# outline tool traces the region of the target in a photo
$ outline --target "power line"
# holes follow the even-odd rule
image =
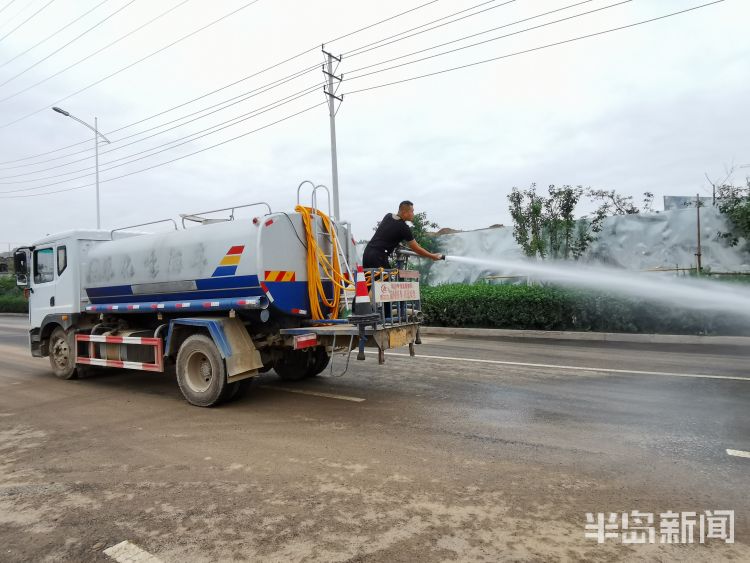
[[[19,122],[48,109],[52,105],[57,104],[85,91],[98,84],[146,60],[183,41],[228,18],[258,2],[260,0],[252,0],[239,8],[191,32],[143,57],[92,83],[48,105],[22,117],[7,123],[0,125],[0,129],[4,128]]]
[[[0,9],[0,13],[2,13],[4,11],[11,5],[16,1],[14,0],[10,0],[6,5],[1,8]]]
[[[169,112],[194,102],[242,82],[318,49],[318,44],[284,60],[217,89],[148,117],[106,133],[108,135],[133,126],[158,116]],[[326,43],[331,43],[379,25],[415,11],[435,3],[440,0],[432,0],[415,7],[398,13],[394,15],[330,40]],[[11,164],[44,156],[90,142],[88,139],[76,143],[41,153],[17,159],[1,162],[0,165]],[[44,108],[17,120],[0,126],[2,128],[43,111],[48,108]],[[28,164],[32,166],[42,164],[49,161],[43,161],[38,163]],[[310,68],[318,68],[317,64]],[[59,100],[53,103],[58,103],[63,100]]]
[[[439,53],[410,61],[379,70],[348,78],[349,81],[377,73],[409,65],[474,47],[505,38],[553,25],[632,2],[634,0],[621,0],[619,2],[563,18],[488,39]],[[410,53],[372,64],[350,71],[349,74],[359,72],[363,70],[398,60],[455,43],[520,23],[546,15],[550,13],[570,8],[585,3],[590,0],[584,1],[555,10],[513,22],[436,45]]]
[[[71,64],[59,71],[25,88],[5,97],[0,99],[0,103],[11,99],[66,72],[123,40],[165,16],[188,2],[190,0],[182,0],[181,2],[158,15],[141,25],[88,55]],[[78,36],[56,51],[22,71],[11,77],[4,82],[0,84],[1,87],[22,75],[53,55],[66,47],[111,17],[111,15],[82,34]],[[132,4],[135,0],[133,0],[124,6],[119,11]]]
[[[153,153],[127,162],[106,168],[100,168],[100,171],[106,171],[135,162],[178,147],[236,125],[299,99],[319,90],[323,83],[318,83],[286,97],[274,101],[266,105],[190,134],[147,149],[105,162],[104,166],[150,152]],[[31,191],[64,183],[83,178],[92,174],[88,173],[77,177],[38,186],[1,191],[0,194],[27,191]],[[52,179],[76,173],[95,169],[95,167],[88,167],[78,170],[43,178],[14,182],[1,182],[0,184],[8,184]],[[121,148],[140,142],[140,140],[118,148]],[[157,150],[163,147],[169,147],[162,150]]]
[[[147,129],[114,140],[109,144],[116,144],[126,140],[160,128],[203,112],[207,113],[176,126],[125,145],[120,145],[99,153],[104,154],[115,151],[120,149],[198,120],[248,100],[301,77],[318,68],[317,64],[312,67],[258,87],[220,102]],[[75,163],[85,161],[91,157],[88,156],[46,168],[9,176],[0,177],[0,180],[20,177],[65,167]],[[51,159],[46,162],[62,159],[77,154],[88,153],[93,149],[87,148],[76,152]],[[33,163],[9,168],[16,168],[28,166],[35,166],[41,163]],[[222,105],[222,107],[213,111],[207,111]],[[91,144],[89,139],[86,144]]]
[[[59,168],[63,168],[72,164],[83,161],[89,158],[82,158],[70,162],[54,166],[44,169],[0,178],[1,179],[11,180],[13,181],[0,182],[0,184],[11,184],[26,183],[46,180],[47,179],[53,179],[73,174],[73,173],[80,172],[90,169],[89,167],[75,171],[72,171],[55,175],[48,176],[40,178],[34,178],[22,180],[13,180],[12,178],[27,176],[30,174],[36,174],[36,173],[55,169]],[[585,0],[587,1],[577,3],[554,10],[540,14],[502,26],[497,27],[475,34],[471,35],[467,37],[472,37],[479,35],[518,23],[543,16],[555,12],[566,9],[586,3],[593,0]],[[586,12],[572,16],[569,18],[565,18],[562,20],[558,20],[544,24],[543,26],[550,25],[576,17],[578,17],[600,10],[609,8],[619,4],[615,4],[613,5],[607,6],[590,12]],[[114,147],[104,153],[113,152],[120,149],[125,147],[147,139],[160,134],[160,133],[156,133],[158,134],[151,135],[143,139],[118,147]],[[441,44],[418,52],[421,52],[439,47],[450,43],[454,43],[461,40],[466,39],[462,38],[450,42]],[[378,66],[387,62],[389,62],[396,59],[391,59],[389,60],[374,64],[364,68],[369,68],[373,66]],[[354,77],[355,78],[360,78],[377,72],[381,72],[390,69],[381,69],[383,70]],[[531,28],[517,32],[515,33],[521,33],[532,29],[536,29],[536,27]],[[425,59],[419,59],[406,64],[412,64],[420,61]],[[171,122],[167,123],[150,129],[151,130],[156,129]],[[143,133],[143,132],[140,132],[125,138],[136,136]],[[448,53],[441,53],[436,55],[433,55],[433,57],[440,56]],[[162,133],[177,128],[173,127],[162,132]],[[90,149],[85,149],[82,151],[77,152],[89,152]],[[396,58],[403,58],[412,55],[410,54]],[[625,0],[619,3],[625,3],[632,0]],[[352,72],[356,72],[363,69],[357,69]],[[193,113],[199,113],[205,110],[201,110]],[[173,120],[172,122],[177,121],[183,118],[178,118],[177,120]],[[469,47],[481,44],[482,43],[478,43]],[[195,120],[191,120],[185,123],[186,124]],[[207,115],[209,115],[216,112],[211,112]],[[462,49],[468,47],[462,47]],[[390,68],[396,68],[395,66]],[[496,38],[491,40],[496,40]],[[145,132],[150,131],[146,130]]]
[[[367,48],[420,29],[430,25],[488,4],[494,3],[498,0],[490,0],[481,3],[420,25],[390,36],[357,48],[342,54],[342,56],[349,58],[373,50]],[[372,48],[374,49],[436,29],[495,9],[500,8],[517,0],[508,0],[501,4],[489,7],[484,9],[436,26],[401,38],[395,41],[383,44]]]
[[[106,135],[110,135],[165,114],[185,106],[254,77],[305,54],[319,48],[316,46],[276,64],[246,76],[234,82],[172,107],[113,130],[106,132]],[[8,164],[36,158],[77,146],[90,143],[90,139],[27,157],[0,163],[1,164]],[[276,83],[282,84],[312,70],[317,70],[320,64],[315,64],[298,72],[244,93],[246,94]],[[7,170],[37,165],[65,158],[92,150],[87,148],[83,150],[38,162],[5,167],[0,170]],[[215,106],[211,106],[188,115],[193,115]],[[143,133],[141,132],[120,139],[125,139]]]
[[[100,184],[112,181],[157,168],[181,160],[234,141],[270,127],[305,113],[328,103],[326,102],[321,102],[289,115],[273,122],[223,141],[188,154],[141,169],[100,181]],[[7,199],[36,197],[77,190],[96,185],[94,183],[47,192],[39,194],[31,194],[8,196],[0,196],[0,199]]]
[[[408,14],[435,3],[440,0],[432,0],[384,19],[378,21],[374,23],[364,27],[337,37],[326,42],[325,44],[329,44],[369,29],[402,16]]]
[[[572,38],[500,56],[423,75],[352,91],[348,94],[353,94],[428,77],[511,57],[598,36],[613,32],[631,28],[671,17],[723,2],[725,0],[717,0],[708,3],[630,24]],[[227,143],[295,116],[318,107],[326,102],[310,107],[265,126],[199,150],[153,166],[105,180],[110,181],[158,167],[193,155]],[[1,196],[5,198],[35,197],[90,187],[95,184],[89,184],[47,192],[40,194],[30,194],[19,196]],[[382,72],[389,69],[385,69],[377,72]]]
[[[404,79],[347,92],[346,95],[350,95],[429,77],[438,75],[483,64],[537,51],[569,43],[635,27],[641,25],[657,21],[723,2],[725,0],[715,0],[715,1],[707,3],[653,18],[618,27],[580,36],[565,40],[536,47],[512,53],[446,69],[422,75],[411,77]],[[383,69],[382,72],[390,69]]]
[[[49,0],[46,4],[39,9],[30,16],[0,38],[0,42],[1,42],[24,25],[33,18],[55,1],[56,0]]]
[[[34,4],[36,0],[30,0],[25,6],[18,11],[12,16],[8,18],[0,25],[0,29],[4,29],[7,26],[19,16],[21,15],[29,8]]]
[[[0,64],[0,68],[2,68],[39,46],[77,22],[104,4],[111,0],[102,0],[101,2],[79,16],[54,32],[30,47],[10,59],[4,63]]]

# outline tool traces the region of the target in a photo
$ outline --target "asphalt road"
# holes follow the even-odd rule
[[[193,408],[182,399],[173,379],[164,375],[104,370],[82,381],[60,381],[49,372],[47,360],[28,357],[24,318],[0,316],[0,561],[108,561],[103,550],[126,539],[164,561],[289,561],[720,560],[750,561],[750,459],[727,454],[727,450],[750,451],[750,351],[739,347],[699,347],[521,340],[474,340],[428,337],[415,358],[390,354],[384,367],[373,356],[356,363],[343,378],[320,377],[295,384],[283,383],[270,371],[240,400],[215,409]],[[696,519],[707,510],[734,510],[734,544],[711,538],[704,544],[660,544],[660,513],[697,512]],[[655,544],[623,544],[620,536],[600,542],[585,536],[586,514],[633,512],[655,513]]]

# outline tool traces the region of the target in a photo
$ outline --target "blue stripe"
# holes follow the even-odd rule
[[[139,303],[157,301],[184,301],[203,300],[264,295],[260,287],[248,287],[243,288],[172,293],[137,295],[127,295],[90,298],[91,304],[114,303]]]
[[[196,285],[198,290],[218,289],[223,289],[243,287],[255,287],[259,285],[258,277],[254,275],[249,275],[245,276],[236,276],[221,278],[209,278],[196,280]]]
[[[131,286],[114,286],[86,289],[87,294],[92,303],[98,303],[143,302],[165,297],[184,300],[196,298],[234,297],[259,294],[255,291],[259,286],[258,276],[253,275],[235,276],[219,278],[207,278],[195,280],[197,290],[174,293],[156,293],[134,296]],[[228,290],[242,289],[241,295]]]
[[[237,268],[236,264],[231,266],[220,266],[216,268],[211,277],[228,276],[233,276],[236,272]]]

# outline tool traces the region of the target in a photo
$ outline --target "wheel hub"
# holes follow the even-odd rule
[[[56,363],[59,367],[63,368],[67,365],[69,357],[69,349],[67,343],[64,339],[57,339],[53,345],[52,352]]]
[[[214,375],[214,371],[210,360],[206,355],[199,351],[194,351],[188,358],[186,364],[186,380],[191,389],[195,392],[205,392],[210,386]]]

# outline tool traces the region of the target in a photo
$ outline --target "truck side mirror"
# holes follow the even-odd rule
[[[20,287],[28,287],[29,283],[28,272],[29,256],[27,250],[17,250],[14,255],[14,267],[16,278],[16,284]]]

